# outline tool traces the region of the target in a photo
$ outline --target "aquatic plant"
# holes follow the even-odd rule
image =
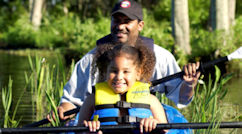
[[[18,99],[17,103],[14,108],[13,112],[11,114],[13,115],[10,115],[11,108],[13,100],[12,99],[12,87],[13,81],[11,77],[12,76],[9,76],[9,80],[8,87],[6,88],[2,88],[2,103],[4,111],[4,114],[3,121],[0,121],[0,126],[3,126],[4,128],[13,127],[17,127],[20,121],[21,121],[21,117],[19,120],[15,120],[15,116],[18,109],[19,104],[21,99],[23,95],[23,92],[20,98]]]
[[[231,74],[224,76],[226,77],[221,77],[221,73],[218,67],[215,66],[215,80],[211,80],[211,75],[209,76],[209,80],[206,82],[202,80],[201,79],[199,83],[197,86],[193,100],[187,109],[181,111],[185,114],[184,115],[189,119],[189,122],[211,122],[211,124],[215,122],[221,122],[223,118],[222,117],[221,115],[222,111],[220,105],[222,101],[226,95],[228,90],[225,88],[223,88],[225,83],[232,78]],[[202,133],[207,134],[205,133],[210,133],[210,134],[219,132],[219,129],[216,129],[217,126],[212,126],[216,128],[212,129],[200,129],[194,130],[194,133],[198,134]]]

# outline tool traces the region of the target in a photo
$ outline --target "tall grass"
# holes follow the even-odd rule
[[[3,88],[2,91],[2,103],[4,112],[4,116],[3,119],[0,120],[0,126],[3,126],[4,128],[13,127],[17,127],[19,123],[21,120],[22,119],[16,120],[15,121],[15,116],[21,99],[23,94],[21,96],[18,100],[16,105],[12,113],[11,113],[12,99],[13,94],[12,93],[12,87],[13,81],[10,75],[9,80],[8,86],[7,88]]]
[[[52,110],[56,110],[56,107],[59,105],[60,99],[63,93],[63,89],[64,85],[67,81],[67,79],[70,75],[70,71],[67,72],[66,69],[67,70],[63,63],[62,63],[61,59],[57,58],[57,63],[53,65],[50,65],[46,59],[35,56],[35,57],[34,61],[30,56],[28,57],[31,70],[30,74],[25,73],[26,83],[27,83],[32,95],[32,101],[33,113],[37,113],[34,120],[39,120],[43,118],[43,114],[44,115],[48,114],[46,113]],[[71,67],[71,71],[74,67],[74,61],[73,60]],[[58,119],[57,121],[57,125],[59,123]]]
[[[195,94],[192,102],[188,108],[182,111],[187,118],[188,116],[189,121],[192,122],[212,122],[210,123],[217,122],[221,122],[223,118],[222,115],[222,111],[221,106],[220,108],[223,99],[227,93],[228,89],[223,88],[224,84],[230,79],[232,78],[232,75],[228,75],[224,77],[221,77],[221,73],[218,67],[215,67],[215,80],[211,80],[211,76],[210,74],[208,82],[200,81],[195,91]],[[215,129],[198,129],[193,131],[197,134],[201,133],[205,134],[210,133],[208,134],[218,133],[219,129],[216,129],[217,126],[215,126]]]

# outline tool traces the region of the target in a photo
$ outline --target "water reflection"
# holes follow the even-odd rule
[[[30,91],[25,86],[25,72],[29,73],[32,71],[31,70],[28,59],[28,54],[21,55],[17,54],[12,54],[8,51],[0,51],[0,89],[4,88],[2,87],[7,87],[10,75],[13,81],[13,88],[12,86],[13,92],[13,101],[9,112],[13,112],[17,103],[17,102],[23,94],[21,101],[17,111],[16,117],[17,119],[22,118],[20,125],[21,124],[27,124],[33,122],[34,119],[35,121],[35,114],[36,114],[33,109],[34,107],[32,104],[31,96],[32,96]],[[50,65],[55,64],[56,64],[57,53],[49,52],[45,53],[44,55],[40,55],[40,57],[45,57],[48,62]],[[1,91],[0,94],[0,116],[3,117],[2,98]]]

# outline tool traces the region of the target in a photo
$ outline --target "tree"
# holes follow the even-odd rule
[[[216,30],[223,30],[228,31],[229,27],[229,21],[228,17],[229,19],[228,12],[228,0],[211,0],[211,13],[210,11],[211,17],[211,21],[212,29],[214,30],[218,29]]]
[[[29,3],[32,3],[32,6],[30,4],[31,9],[32,7],[31,11],[30,16],[30,20],[33,25],[35,28],[36,29],[38,29],[41,24],[42,14],[42,9],[44,5],[44,0],[30,0],[31,2]]]
[[[235,11],[236,7],[236,0],[228,0],[228,9],[229,23],[230,27],[231,26],[235,24],[235,15],[236,9]]]
[[[224,32],[220,32],[224,35],[224,37],[229,34],[232,34],[232,31],[230,31],[230,26],[234,25],[235,15],[236,0],[211,0],[210,13],[210,23],[213,31],[218,30],[222,31]],[[225,37],[223,40],[223,45],[226,45],[226,39]]]
[[[191,52],[189,30],[189,24],[188,7],[188,1],[186,0],[172,0],[172,34],[175,40],[175,45],[178,45],[186,54],[190,54]]]

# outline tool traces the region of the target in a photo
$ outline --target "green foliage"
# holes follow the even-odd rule
[[[46,92],[46,95],[49,102],[50,102],[51,108],[53,110],[55,117],[58,117],[58,113],[57,108],[58,104],[57,106],[55,102],[54,101],[54,100],[48,92]],[[60,125],[60,119],[59,118],[55,118],[55,120],[51,118],[52,121],[51,122],[52,126],[55,126],[56,127]]]
[[[159,1],[156,5],[155,4],[152,11],[153,17],[154,15],[155,20],[160,21],[170,21],[171,19],[171,1],[173,0],[161,0],[163,1]]]
[[[106,18],[101,18],[95,21],[92,19],[87,19],[84,21],[80,21],[79,17],[72,14],[68,16],[63,16],[59,18],[44,18],[42,25],[38,31],[34,30],[33,26],[29,23],[25,23],[29,21],[27,15],[23,15],[14,25],[15,26],[10,26],[7,32],[3,33],[1,41],[8,43],[8,47],[14,48],[18,48],[22,47],[23,48],[28,47],[33,48],[33,47],[53,49],[54,48],[58,48],[62,47],[74,49],[80,51],[83,56],[86,53],[91,49],[95,47],[96,40],[109,33],[110,20]]]
[[[144,19],[145,23],[143,31],[142,30],[141,35],[154,39],[155,44],[159,45],[169,50],[170,51],[172,51],[173,46],[174,42],[174,40],[171,34],[172,30],[172,29],[169,22],[165,21],[164,22],[160,22],[155,20],[154,16],[146,10],[144,10]]]
[[[35,47],[35,38],[37,34],[37,33],[33,28],[33,27],[29,22],[29,17],[28,19],[27,14],[26,14],[24,15],[23,15],[15,22],[13,26],[10,26],[8,27],[8,31],[3,33],[2,38],[2,42],[6,42],[10,48],[19,48],[28,47],[30,48]]]
[[[188,0],[189,19],[191,27],[192,28],[206,28],[207,26],[208,18],[209,16],[210,2],[209,0]]]
[[[36,55],[34,61],[29,55],[28,60],[29,58],[29,63],[31,70],[32,73],[29,74],[25,73],[26,84],[29,89],[30,89],[32,96],[31,100],[32,100],[33,109],[33,113],[36,113],[36,120],[39,120],[43,118],[43,114],[46,115],[46,110],[48,113],[51,109],[54,110],[56,114],[57,113],[56,108],[59,104],[61,98],[63,94],[63,89],[64,85],[67,81],[67,77],[69,77],[71,72],[72,71],[67,71],[66,67],[64,65],[59,57],[57,57],[57,64],[51,65],[49,65],[45,58],[42,58]],[[57,118],[55,123],[51,124],[55,126],[56,126],[60,124],[60,123]],[[73,70],[74,66],[74,61],[71,66],[70,70]]]
[[[237,0],[236,3],[236,15],[237,17],[242,15],[242,2],[240,0],[240,2]]]
[[[90,50],[95,47],[96,40],[109,33],[110,33],[110,17],[105,17],[105,15],[109,15],[106,10],[100,10],[99,8],[93,9],[93,5],[90,5],[90,7],[78,6],[76,2],[69,2],[65,1],[65,3],[57,2],[55,6],[48,2],[46,10],[43,14],[42,22],[41,26],[38,30],[34,30],[33,26],[29,23],[29,15],[26,10],[28,6],[26,2],[21,4],[17,2],[10,2],[8,6],[3,6],[2,12],[9,12],[11,6],[17,6],[16,11],[20,12],[17,17],[8,24],[4,21],[9,19],[6,15],[1,15],[0,20],[0,28],[3,27],[1,30],[0,37],[1,46],[7,46],[9,48],[34,48],[55,49],[57,48],[74,50],[80,53],[80,57],[82,56]],[[162,1],[155,1],[149,2],[153,5],[144,5],[144,15],[145,27],[141,34],[141,35],[149,37],[154,39],[155,43],[173,52],[180,65],[183,65],[190,61],[195,59],[198,60],[202,57],[210,57],[211,60],[217,56],[215,53],[219,52],[219,56],[232,51],[237,47],[241,45],[241,17],[237,16],[236,23],[231,34],[225,37],[223,35],[221,31],[211,32],[206,29],[209,15],[209,7],[210,1],[202,0],[198,0],[188,1],[189,7],[189,18],[191,27],[190,32],[192,51],[192,55],[186,55],[174,45],[174,40],[172,36],[172,29],[170,24],[171,8],[171,0],[164,0]],[[103,2],[97,0],[95,4],[90,0],[89,0],[81,4],[87,5],[91,4],[103,6],[108,6],[107,9],[113,6],[115,1]],[[64,13],[63,8],[64,4],[69,10],[68,14]],[[226,46],[221,45],[226,38],[228,45]],[[150,3],[146,1],[139,1],[145,3]],[[89,12],[83,13],[90,8]],[[18,13],[14,12],[12,13],[16,14]]]
[[[19,14],[26,14],[28,8],[27,8],[23,5],[25,5],[29,2],[27,1],[23,1],[15,0],[11,1],[7,0],[2,0],[4,1],[0,1],[0,17],[1,18],[2,18],[3,22],[1,22],[1,20],[0,18],[0,23],[0,31],[4,31],[7,30],[8,26],[11,26],[21,17],[23,16]]]
[[[12,89],[12,85],[13,81],[10,75],[9,80],[8,87],[6,88],[1,89],[2,93],[2,101],[4,113],[4,115],[3,119],[0,120],[0,126],[6,128],[8,128],[17,127],[19,123],[21,120],[22,119],[16,120],[15,121],[15,116],[18,109],[19,104],[21,99],[24,92],[23,92],[21,96],[18,100],[16,105],[12,113],[11,112],[11,108],[13,100],[12,95],[13,97]]]
[[[240,16],[235,20],[236,22],[234,28],[233,26],[234,35],[232,40],[235,42],[233,43],[237,48],[241,46],[242,42],[242,37],[241,39],[242,35],[242,16]]]
[[[205,81],[200,80],[200,82],[197,86],[193,100],[188,108],[182,111],[187,118],[188,116],[189,122],[209,122],[213,123],[214,122],[218,122],[222,121],[223,117],[222,116],[222,111],[220,106],[228,90],[229,89],[223,88],[225,83],[230,79],[232,78],[232,75],[228,75],[224,77],[221,77],[221,73],[218,67],[215,67],[215,80],[212,80],[210,76],[207,84]],[[198,129],[193,132],[198,133],[218,133],[218,129],[210,129],[200,130]]]
[[[4,25],[4,21],[5,23],[4,19],[5,20],[3,16],[0,16],[0,36],[2,31],[3,33],[4,29],[5,28],[6,28]],[[1,35],[0,37],[1,39]]]
[[[224,36],[224,31],[221,30],[219,31],[210,32],[206,30],[200,29],[191,29],[191,40],[192,54],[190,58],[191,59],[195,59],[199,60],[203,57],[209,57],[209,59],[214,59],[218,57],[219,56],[226,56],[241,46],[242,40],[241,38],[242,34],[242,25],[241,20],[242,22],[242,17],[239,17],[236,21],[236,23],[231,29],[229,34],[225,35]]]

